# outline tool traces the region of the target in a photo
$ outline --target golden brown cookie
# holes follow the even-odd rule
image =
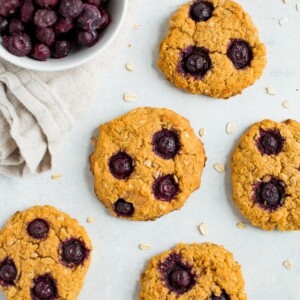
[[[202,143],[195,135],[189,122],[184,118],[171,110],[147,107],[136,109],[127,114],[101,126],[99,130],[99,135],[95,151],[90,158],[91,168],[94,174],[95,180],[94,184],[96,193],[99,198],[113,215],[133,220],[152,220],[182,207],[187,199],[193,191],[199,188],[201,176],[205,161],[205,154]]]
[[[292,120],[288,120],[282,123],[278,123],[270,120],[264,120],[253,125],[250,128],[243,136],[233,152],[231,162],[233,198],[241,212],[252,224],[265,230],[300,230],[300,124]]]
[[[216,300],[247,300],[244,290],[244,282],[239,264],[234,260],[233,255],[221,246],[208,243],[203,244],[180,244],[171,250],[163,253],[151,259],[146,269],[141,278],[141,288],[139,300]]]
[[[84,229],[78,224],[77,220],[71,218],[66,214],[61,212],[55,208],[50,206],[35,206],[22,212],[17,212],[0,232],[0,287],[6,296],[8,300],[40,300],[44,299],[53,300],[76,300],[84,281],[85,275],[89,267],[92,247],[89,239]]]
[[[194,94],[203,94],[217,98],[227,98],[240,93],[247,87],[251,85],[261,76],[266,64],[266,50],[264,45],[259,39],[258,32],[250,17],[239,4],[229,0],[198,0],[186,4],[177,10],[170,20],[169,31],[165,39],[161,42],[158,65],[168,79],[178,87],[186,90]]]

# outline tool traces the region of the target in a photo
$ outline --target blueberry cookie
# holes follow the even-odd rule
[[[75,219],[71,219],[68,215],[59,211],[55,208],[50,206],[35,206],[23,212],[18,212],[9,220],[7,224],[0,232],[0,287],[6,296],[8,300],[40,300],[44,299],[53,300],[59,299],[66,300],[76,300],[84,281],[84,278],[90,263],[90,252],[92,248],[90,241],[85,231],[78,223]]]
[[[151,108],[147,107],[136,109],[127,114],[108,123],[100,126],[95,152],[90,157],[91,168],[95,176],[94,184],[96,193],[99,198],[113,215],[133,220],[152,220],[182,207],[191,193],[199,187],[202,172],[206,158],[202,143],[195,135],[189,123],[186,119],[172,111],[165,109]]]
[[[247,300],[244,290],[244,282],[239,264],[234,260],[233,255],[221,246],[208,243],[203,244],[180,244],[171,250],[163,253],[151,259],[146,269],[141,278],[141,288],[139,300],[204,300]]]
[[[292,120],[288,120],[282,123],[278,123],[270,120],[264,120],[253,125],[250,128],[243,136],[233,152],[231,161],[232,179],[233,199],[243,215],[255,226],[259,227],[265,230],[300,230],[300,124]]]
[[[158,64],[168,80],[177,86],[194,94],[203,94],[217,98],[227,98],[240,93],[247,87],[251,85],[261,76],[266,64],[266,50],[264,45],[259,39],[258,32],[250,17],[239,4],[229,0],[198,0],[184,5],[173,15],[170,21],[168,34],[161,43]]]

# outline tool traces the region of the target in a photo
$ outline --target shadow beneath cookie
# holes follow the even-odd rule
[[[135,300],[139,299],[140,290],[141,290],[140,282],[140,278],[143,272],[145,271],[148,264],[148,260],[143,264],[143,268],[139,276],[139,280],[137,281],[136,281],[134,293],[133,295],[133,299],[137,299]]]

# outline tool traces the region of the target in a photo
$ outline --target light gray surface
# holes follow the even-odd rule
[[[158,42],[166,26],[167,18],[183,2],[178,0],[168,1],[140,1],[138,17],[134,22],[142,25],[140,29],[132,31],[122,47],[122,52],[112,61],[99,82],[99,93],[88,113],[77,124],[65,144],[61,158],[61,164],[52,172],[36,177],[20,180],[1,178],[0,185],[2,205],[0,210],[1,226],[17,210],[21,210],[36,204],[52,204],[76,217],[86,227],[94,243],[93,261],[83,290],[79,299],[124,300],[137,299],[138,284],[139,276],[150,257],[172,247],[179,242],[198,242],[209,241],[223,245],[233,252],[242,266],[249,300],[298,300],[300,295],[300,243],[299,232],[284,233],[274,232],[264,232],[249,225],[246,230],[236,229],[236,222],[242,219],[232,204],[230,197],[229,173],[228,168],[225,176],[214,171],[212,165],[216,162],[225,162],[227,167],[230,153],[237,140],[249,125],[264,118],[269,118],[280,121],[290,118],[300,119],[299,114],[300,109],[299,94],[296,89],[300,88],[300,68],[299,43],[300,13],[296,11],[294,0],[286,6],[281,0],[239,1],[252,16],[261,33],[261,37],[267,46],[269,63],[261,80],[246,90],[242,96],[235,97],[228,101],[217,101],[206,97],[189,95],[175,88],[164,80],[155,67]],[[90,138],[99,124],[105,122],[138,106],[148,106],[167,107],[180,113],[189,119],[196,132],[203,127],[208,131],[203,139],[208,158],[203,177],[201,189],[194,193],[183,208],[154,222],[128,222],[111,217],[93,194],[93,181],[88,164],[88,156],[91,151]],[[139,101],[132,103],[126,103],[121,99],[124,92],[136,93]],[[196,226],[202,222],[208,224],[209,234],[204,238],[199,233]],[[233,135],[226,134],[225,126],[228,121],[236,122],[237,128]],[[141,242],[152,244],[152,250],[143,252],[137,248]],[[131,73],[125,70],[124,66],[128,61],[135,64],[137,70]],[[294,266],[292,270],[285,270],[281,263],[287,259],[291,260]],[[277,92],[276,96],[266,95],[265,86],[272,86]],[[289,110],[282,108],[281,103],[288,99],[295,105]],[[289,17],[289,23],[282,27],[278,23],[278,18]],[[57,181],[51,181],[50,175],[59,172],[63,177]],[[86,224],[86,218],[91,216],[96,218],[95,224]],[[130,43],[132,48],[126,47]]]

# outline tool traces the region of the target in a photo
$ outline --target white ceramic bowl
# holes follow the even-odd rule
[[[59,59],[51,59],[51,58],[44,62],[38,61],[28,57],[19,57],[15,56],[10,53],[0,44],[0,57],[13,64],[21,67],[27,69],[46,72],[66,70],[72,68],[76,67],[88,61],[108,47],[112,41],[118,33],[124,21],[127,8],[128,4],[128,0],[110,0],[108,10],[111,14],[112,20],[111,24],[105,29],[98,43],[90,48],[81,48],[77,50],[73,50],[67,57]]]

